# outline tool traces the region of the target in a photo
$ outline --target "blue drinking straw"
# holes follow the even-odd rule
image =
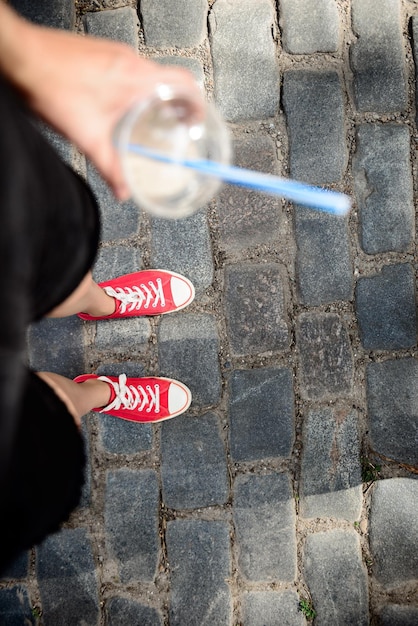
[[[279,195],[295,203],[315,208],[341,217],[347,214],[351,206],[351,199],[344,194],[312,186],[296,181],[258,172],[235,166],[225,165],[214,161],[201,159],[183,159],[170,156],[141,145],[129,144],[129,151],[141,156],[159,161],[164,163],[173,164],[192,169],[202,174],[215,177],[225,182],[274,195]]]

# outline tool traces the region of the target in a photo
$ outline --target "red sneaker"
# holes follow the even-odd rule
[[[85,313],[78,313],[79,317],[84,320],[99,320],[125,317],[158,315],[176,311],[185,307],[193,301],[195,294],[194,286],[188,279],[183,276],[167,270],[143,270],[116,278],[99,284],[107,294],[116,300],[116,310],[111,315],[95,317]]]
[[[155,423],[172,418],[185,412],[189,407],[192,399],[190,390],[182,383],[168,378],[156,377],[128,378],[125,374],[115,377],[98,376],[94,374],[88,374],[75,377],[74,382],[81,383],[89,379],[98,379],[109,384],[111,391],[110,403],[106,407],[91,409],[94,411],[107,414],[131,421],[145,423]]]

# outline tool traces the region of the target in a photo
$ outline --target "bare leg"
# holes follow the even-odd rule
[[[107,295],[105,291],[94,282],[90,271],[77,288],[66,300],[51,311],[47,317],[59,318],[64,317],[82,312],[87,313],[93,316],[98,316],[109,315],[113,313],[116,307],[114,298]]]
[[[38,376],[44,380],[49,386],[53,388],[58,397],[65,403],[68,409],[73,416],[78,426],[80,426],[80,418],[94,408],[106,406],[109,402],[111,393],[109,385],[105,382],[94,379],[89,379],[82,383],[77,383],[65,377],[58,374],[47,372],[38,372]]]

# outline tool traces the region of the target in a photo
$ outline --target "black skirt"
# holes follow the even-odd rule
[[[20,98],[6,82],[0,80],[0,398],[0,571],[21,549],[27,549],[57,529],[79,502],[83,480],[85,457],[81,435],[65,405],[48,385],[26,367],[25,362],[27,327],[66,299],[80,283],[93,264],[98,245],[100,227],[97,203],[84,181],[62,162],[41,134]]]

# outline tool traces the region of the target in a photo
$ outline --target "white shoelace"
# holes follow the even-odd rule
[[[122,405],[124,409],[143,411],[144,409],[148,413],[153,410],[158,414],[160,410],[160,400],[159,385],[157,384],[152,387],[149,384],[144,387],[140,385],[136,386],[126,384],[127,378],[126,374],[121,374],[116,382],[111,380],[105,376],[100,376],[99,380],[106,382],[112,386],[116,395],[113,401],[107,406],[103,408],[101,412],[105,411],[109,411],[113,409],[118,410]]]
[[[147,310],[151,305],[154,309],[161,301],[161,307],[165,307],[165,299],[161,279],[157,278],[155,283],[149,280],[148,285],[144,284],[136,286],[122,288],[118,286],[115,290],[113,287],[103,287],[107,294],[121,302],[121,313],[125,313],[127,306],[129,311],[138,310],[142,307]]]

